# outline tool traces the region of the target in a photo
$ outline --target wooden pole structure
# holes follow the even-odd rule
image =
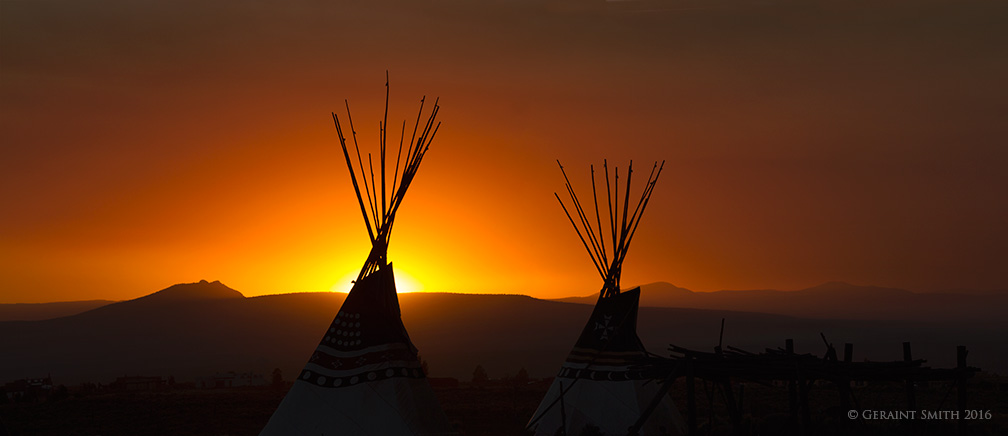
[[[697,419],[696,396],[694,369],[694,359],[691,357],[686,357],[686,384],[687,406],[687,417],[688,435],[693,436],[697,435]]]
[[[695,385],[697,378],[703,383],[713,382],[715,389],[722,389],[736,433],[740,431],[736,417],[742,410],[742,392],[741,387],[736,401],[731,401],[731,379],[753,380],[760,383],[768,381],[786,381],[789,385],[789,402],[791,416],[788,434],[808,434],[823,431],[822,427],[813,427],[810,417],[810,391],[814,381],[827,380],[836,383],[843,394],[844,409],[855,413],[850,419],[838,424],[838,431],[851,431],[851,435],[862,430],[871,431],[872,425],[859,413],[862,409],[851,385],[852,380],[904,382],[909,405],[906,409],[917,411],[915,381],[952,381],[956,384],[946,391],[946,398],[956,389],[957,401],[955,415],[958,435],[968,435],[967,382],[979,369],[966,365],[967,351],[965,346],[957,347],[957,364],[955,368],[938,368],[922,367],[923,359],[914,360],[910,343],[904,343],[904,359],[888,362],[854,362],[853,344],[845,343],[842,363],[837,358],[835,349],[820,358],[807,354],[795,354],[794,340],[788,339],[784,348],[767,349],[766,354],[754,354],[728,346],[720,353],[695,351],[672,345],[669,350],[683,357],[674,357],[663,369],[670,371],[685,371],[687,378],[687,413],[691,434],[696,434]],[[927,429],[918,421],[900,423],[908,434],[916,434]],[[946,404],[943,397],[940,404]]]
[[[811,423],[809,399],[809,393],[811,380],[806,380],[800,364],[798,364],[798,385],[800,404],[801,430],[801,434],[806,435],[811,435]]]
[[[387,138],[388,109],[389,103],[389,80],[388,69],[386,72],[386,97],[384,117],[380,129],[381,133],[380,144],[381,187],[382,207],[382,216],[385,217],[387,213],[386,196],[386,160]]]
[[[914,381],[912,377],[908,375],[905,384],[907,403],[908,410],[916,410],[915,392]],[[903,360],[908,363],[913,362],[912,355],[911,346],[910,342],[903,342]]]
[[[966,418],[965,414],[967,401],[966,364],[966,359],[968,352],[965,346],[957,346],[957,378],[956,382],[957,386],[957,409],[958,413],[957,434],[962,435],[966,435]]]
[[[797,420],[798,414],[798,400],[796,380],[797,376],[797,366],[795,372],[789,380],[788,382],[789,402],[789,411],[793,420]],[[793,339],[786,339],[785,346],[785,350],[789,357],[794,354],[794,344]]]
[[[845,375],[837,380],[837,385],[840,392],[842,408],[851,409],[851,407],[854,403],[854,395],[851,386],[851,378]],[[843,361],[846,365],[852,363],[853,355],[853,343],[845,343],[844,348]]]
[[[741,414],[734,396],[733,387],[732,389],[730,378],[726,377],[719,382],[732,424],[734,434],[738,434],[741,429]]]
[[[357,278],[359,280],[387,264],[387,249],[396,212],[417,172],[419,165],[439,127],[441,122],[435,123],[439,108],[437,98],[434,104],[424,128],[418,137],[417,132],[423,112],[425,97],[421,99],[417,119],[409,148],[403,161],[402,148],[405,130],[405,119],[403,122],[400,143],[390,192],[387,182],[387,148],[389,89],[388,72],[386,78],[386,101],[384,117],[379,123],[380,135],[379,140],[378,175],[374,168],[374,155],[367,152],[369,165],[365,170],[348,102],[345,101],[348,122],[358,164],[355,171],[347,145],[348,139],[335,112],[332,115],[347,166],[367,229],[372,243],[372,249]],[[402,162],[402,173],[398,172]]]
[[[915,394],[915,381],[912,375],[908,374],[905,383],[905,388],[907,400],[907,406],[908,410],[917,410]],[[911,343],[909,342],[903,342],[903,360],[909,364],[913,362],[912,356]],[[918,425],[916,420],[910,420],[909,424],[913,433],[917,433]]]
[[[725,318],[722,318],[721,322],[721,326],[719,336],[719,342],[717,346],[715,348],[715,352],[718,354],[722,354],[723,337],[725,324]]]
[[[611,247],[606,246],[599,208],[598,188],[595,178],[594,165],[590,166],[592,185],[592,199],[594,203],[596,222],[592,225],[588,208],[581,203],[573,188],[565,169],[559,161],[557,162],[563,176],[571,208],[567,206],[557,193],[554,194],[604,282],[599,298],[607,298],[621,293],[619,288],[622,263],[628,251],[629,245],[649,201],[650,197],[664,164],[660,166],[655,162],[634,211],[629,212],[632,175],[632,160],[627,168],[624,199],[621,207],[618,196],[620,188],[618,174],[618,167],[614,167],[614,178],[610,181],[607,161],[603,162],[606,181],[607,210],[610,218]],[[576,213],[578,220],[572,219]]]
[[[744,411],[744,406],[745,384],[740,382],[739,386],[738,401],[737,409],[741,415]],[[736,435],[748,434],[740,425],[733,430]]]

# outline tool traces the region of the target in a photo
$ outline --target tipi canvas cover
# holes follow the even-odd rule
[[[415,349],[401,321],[391,264],[356,282],[317,348],[263,431],[261,436],[284,435],[430,435],[451,434],[451,429],[425,377]]]

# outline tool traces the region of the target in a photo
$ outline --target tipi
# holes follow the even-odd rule
[[[591,211],[582,207],[561,164],[571,204],[570,208],[555,194],[571,223],[580,237],[604,283],[594,309],[578,340],[528,425],[535,435],[673,435],[686,433],[682,417],[650,369],[653,357],[647,353],[636,332],[640,287],[620,292],[621,267],[629,246],[664,164],[655,164],[635,208],[630,211],[632,160],[627,170],[625,193],[620,205],[619,169],[615,168],[614,184],[610,184],[608,164],[604,162],[609,221],[608,229],[603,229],[595,180],[595,169],[591,168],[595,220],[590,219]],[[576,212],[580,226],[571,216],[570,209]]]
[[[368,154],[369,174],[365,173],[348,105],[347,112],[365,195],[361,191],[338,117],[333,112],[333,119],[372,245],[370,253],[342,306],[292,387],[260,434],[264,436],[397,435],[442,435],[455,433],[437,401],[421,367],[417,352],[402,322],[392,268],[387,261],[387,248],[396,213],[440,124],[434,124],[439,107],[436,101],[423,130],[418,128],[423,109],[423,98],[407,154],[403,155],[404,122],[390,193],[386,189],[386,142],[388,107],[388,82],[385,119],[380,125],[380,190],[376,182],[372,156]]]

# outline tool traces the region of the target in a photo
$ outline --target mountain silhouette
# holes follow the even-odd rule
[[[237,291],[228,287],[219,281],[209,282],[202,280],[197,283],[177,284],[149,295],[125,302],[123,303],[136,302],[176,302],[198,300],[224,299],[245,298],[244,295]]]
[[[924,322],[941,321],[968,322],[987,322],[991,320],[1001,320],[1000,308],[1008,304],[1008,293],[991,293],[984,295],[964,293],[915,293],[903,289],[854,285],[842,282],[829,282],[805,289],[793,291],[767,290],[725,290],[713,292],[695,292],[664,282],[642,285],[641,306],[658,307],[670,307],[757,312],[820,319],[894,320]],[[555,301],[594,304],[598,294],[560,299]]]
[[[78,314],[92,309],[114,303],[114,301],[108,300],[84,300],[82,301],[77,301],[42,303],[12,303],[0,304],[0,321],[26,321],[50,319]]]
[[[288,378],[303,366],[347,294],[339,293],[297,293],[246,298],[219,282],[174,286],[139,299],[111,304],[71,316],[47,320],[0,322],[0,381],[51,374],[56,383],[106,382],[123,375],[174,375],[178,381],[189,381],[221,371],[250,371],[266,374],[279,367]],[[901,360],[901,342],[912,341],[915,357],[925,358],[934,366],[954,366],[956,344],[970,347],[970,364],[1001,372],[1008,368],[1008,354],[1000,340],[1008,331],[1003,322],[969,323],[926,321],[817,319],[742,311],[657,307],[641,307],[637,329],[646,347],[664,356],[669,343],[707,351],[718,343],[721,318],[726,318],[724,343],[756,352],[782,346],[785,339],[794,338],[798,351],[822,355],[826,348],[818,334],[822,332],[839,348],[845,342],[855,343],[855,359]],[[411,338],[430,367],[432,376],[468,379],[477,365],[482,365],[493,379],[525,367],[532,377],[552,376],[577,338],[593,305],[541,300],[525,296],[431,293],[399,294],[404,321]],[[643,299],[685,294],[682,289],[664,285],[668,292],[645,287]]]

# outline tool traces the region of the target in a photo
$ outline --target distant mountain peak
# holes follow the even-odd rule
[[[217,280],[210,282],[206,280],[200,280],[200,282],[176,284],[164,289],[135,300],[155,301],[176,301],[199,300],[226,299],[245,298],[240,292],[230,288]]]
[[[693,291],[686,288],[680,287],[668,282],[662,281],[640,285],[642,291],[657,292],[673,292],[681,294],[688,293],[693,293]]]
[[[847,282],[838,280],[831,280],[819,285],[820,287],[827,286],[838,286],[849,287],[858,286]]]

